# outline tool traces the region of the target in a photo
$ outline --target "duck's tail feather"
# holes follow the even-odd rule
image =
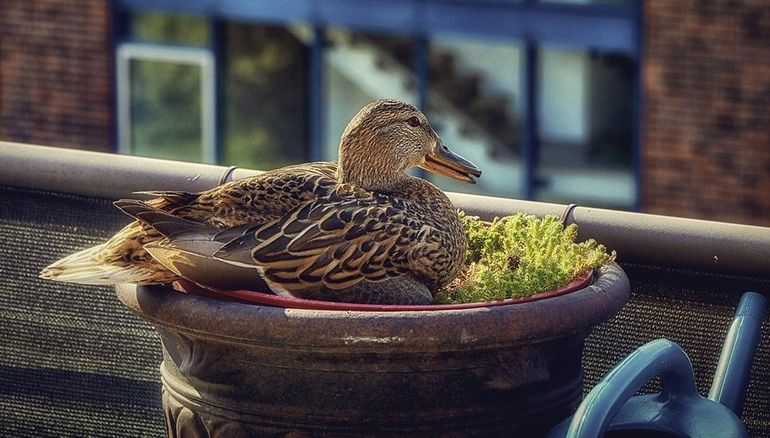
[[[139,221],[153,228],[162,235],[168,238],[183,233],[193,231],[198,231],[206,227],[200,223],[175,216],[167,212],[149,205],[143,201],[130,199],[117,200],[113,203],[118,209]]]
[[[138,191],[133,193],[135,194],[155,197],[164,199],[174,206],[179,206],[189,204],[193,202],[200,197],[200,193],[181,191]]]
[[[99,255],[106,245],[102,244],[81,251],[56,261],[42,270],[40,277],[44,279],[83,284],[98,285],[109,285],[125,283],[146,284],[155,284],[165,282],[157,278],[159,272],[133,265],[120,266],[101,262]]]

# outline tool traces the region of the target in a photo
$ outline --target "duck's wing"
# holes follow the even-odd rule
[[[410,274],[429,288],[433,287],[442,261],[447,259],[438,231],[407,211],[403,201],[357,189],[322,176],[314,176],[303,180],[303,193],[312,193],[312,199],[298,204],[279,217],[221,229],[209,223],[186,219],[178,214],[178,210],[164,211],[141,201],[120,201],[117,206],[166,238],[143,245],[153,258],[178,275],[204,285],[222,288],[246,288],[260,283],[254,280],[261,277],[273,292],[300,296],[307,291],[342,291],[365,282],[378,282]]]
[[[401,203],[387,197],[358,190],[346,185],[340,185],[328,189],[326,194],[318,199],[304,203],[277,220],[233,239],[214,254],[214,258],[233,265],[256,268],[274,292],[293,294],[306,290],[344,290],[357,285],[363,281],[378,282],[410,273],[427,283],[431,283],[430,273],[423,269],[428,263],[414,262],[415,253],[429,256],[431,246],[440,247],[425,239],[435,230],[406,214]]]
[[[279,218],[298,205],[318,197],[317,192],[326,192],[326,187],[336,185],[334,177],[337,164],[333,162],[318,162],[284,167],[247,178],[230,182],[201,193],[194,201],[170,210],[174,215],[195,221],[207,223],[221,229],[229,228],[247,223],[265,223]]]
[[[323,180],[333,185],[337,165],[333,162],[317,162],[287,167],[266,172],[251,178],[236,181],[199,193],[176,191],[139,192],[153,198],[138,204],[133,201],[119,201],[121,209],[138,219],[125,227],[105,243],[76,253],[53,263],[41,272],[43,278],[89,284],[111,284],[127,282],[141,284],[167,283],[178,279],[178,275],[149,255],[145,247],[156,245],[163,239],[172,235],[182,243],[188,238],[191,247],[200,248],[204,238],[209,238],[223,228],[229,228],[232,234],[235,228],[244,224],[265,224],[283,216],[286,212],[316,195],[307,191],[305,185],[310,180]],[[206,227],[197,230],[195,223],[200,223]],[[199,257],[196,263],[203,263],[208,259]],[[220,238],[231,240],[234,236],[225,235]],[[219,247],[212,249],[214,243],[209,240],[212,253]],[[155,228],[147,224],[155,222]]]
[[[409,272],[409,250],[419,242],[421,229],[385,198],[359,191],[332,189],[323,198],[303,204],[277,220],[265,225],[246,224],[221,230],[206,224],[185,219],[137,200],[117,200],[116,206],[165,238],[143,245],[154,259],[181,277],[209,287],[224,289],[257,288],[264,284],[275,293],[294,295],[309,290],[320,293],[325,290],[339,291],[352,288],[365,280],[376,282],[404,275]]]

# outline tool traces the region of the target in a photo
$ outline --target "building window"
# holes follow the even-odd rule
[[[296,34],[301,31],[279,26],[272,26],[248,23],[233,22],[224,24],[223,77],[222,147],[221,162],[248,168],[270,169],[307,160],[306,147],[307,142],[306,127],[306,47]]]
[[[635,191],[632,164],[632,145],[633,91],[632,87],[633,63],[629,57],[608,53],[595,53],[583,50],[543,47],[538,54],[538,76],[537,80],[539,107],[537,130],[539,148],[536,169],[537,186],[534,193],[537,199],[558,202],[570,202],[576,198],[593,205],[626,208],[634,203]]]
[[[119,0],[118,13],[130,17],[129,40],[207,50],[213,57],[217,72],[215,158],[219,163],[266,169],[307,160],[336,158],[340,135],[348,121],[362,105],[379,98],[396,98],[422,107],[446,143],[481,167],[485,174],[474,187],[426,174],[443,189],[558,202],[575,202],[617,208],[634,208],[638,200],[638,171],[639,3],[635,0],[544,0],[475,2],[470,0],[435,1],[407,0],[401,2],[345,0],[309,3],[307,8],[272,7],[260,2],[246,3],[236,8],[224,0],[190,4],[168,1]],[[189,108],[194,107],[196,92],[188,85]],[[185,74],[191,77],[204,71],[199,67]],[[134,146],[134,152],[156,145]],[[148,13],[146,7],[166,12]],[[182,157],[187,146],[178,146]]]
[[[484,179],[472,186],[441,177],[431,175],[432,180],[447,190],[458,191],[472,191],[476,193],[508,197],[522,197],[522,115],[524,110],[522,74],[523,49],[521,42],[513,40],[486,40],[475,38],[451,36],[442,36],[429,39],[428,74],[428,109],[432,119],[438,124],[437,129],[443,140],[459,153],[469,159],[483,169]]]
[[[324,100],[324,134],[322,158],[326,160],[336,160],[341,133],[357,111],[372,100],[388,98],[401,100],[417,106],[419,99],[412,72],[413,42],[408,36],[375,34],[354,31],[346,28],[336,27],[327,30],[324,34],[323,96]]]
[[[243,167],[269,169],[306,160],[306,47],[296,35],[300,30],[285,27],[243,22],[224,22],[215,30],[205,18],[142,12],[129,14],[127,41],[118,46],[119,150],[124,153],[161,158],[237,165]],[[214,41],[214,31],[219,33],[219,46]]]
[[[214,91],[216,82],[214,63],[210,53],[203,49],[159,46],[142,43],[127,43],[120,46],[117,56],[118,112],[118,148],[120,152],[159,158],[216,163],[215,137],[216,133],[215,112],[216,105]]]
[[[537,50],[536,89],[538,114],[536,130],[537,146],[535,198],[563,203],[580,197],[594,205],[630,207],[635,196],[631,164],[632,60],[628,57],[571,49],[545,47]],[[430,174],[424,175],[445,189],[511,197],[523,195],[522,121],[526,106],[523,84],[525,53],[522,43],[515,40],[488,40],[454,36],[439,36],[428,39],[426,57],[427,82],[425,99],[432,124],[448,145],[483,168],[485,176],[474,187]],[[421,101],[414,74],[417,42],[409,36],[367,33],[335,27],[325,33],[324,52],[325,116],[323,159],[335,159],[340,134],[357,109],[374,99],[395,98],[416,104]]]

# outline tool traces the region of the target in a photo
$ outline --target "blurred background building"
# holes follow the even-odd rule
[[[4,0],[0,9],[0,139],[5,140],[266,169],[306,160],[335,159],[340,132],[359,107],[377,98],[398,98],[422,107],[446,143],[481,167],[485,173],[477,186],[459,185],[437,176],[434,180],[445,189],[753,224],[770,225],[770,7],[764,0],[649,0],[361,0],[256,2],[236,0],[38,0]]]

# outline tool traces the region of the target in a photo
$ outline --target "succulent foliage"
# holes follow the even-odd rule
[[[575,224],[565,227],[556,216],[547,216],[542,219],[521,213],[487,222],[461,212],[460,216],[467,238],[467,257],[463,272],[451,283],[436,293],[436,301],[440,303],[457,303],[489,301],[523,297],[565,286],[580,275],[614,260],[615,253],[608,254],[604,246],[591,239],[576,243],[578,228]]]

